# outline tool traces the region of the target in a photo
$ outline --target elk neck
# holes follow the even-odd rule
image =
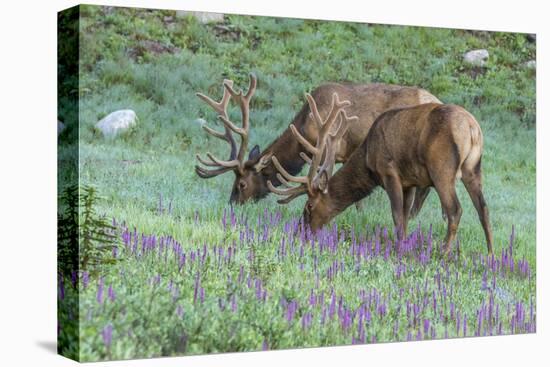
[[[304,150],[293,134],[289,127],[259,155],[264,156],[269,153],[272,153],[279,161],[285,170],[292,175],[297,175],[305,164],[305,162],[300,156],[300,152]],[[303,126],[305,125],[307,116],[309,112],[309,108],[307,104],[304,105],[300,111],[295,117],[291,124],[294,124],[299,131],[303,134]],[[278,171],[272,163],[264,168],[263,173],[275,186],[279,186],[280,183],[276,176]]]
[[[366,166],[365,144],[356,149],[350,158],[330,179],[328,185],[328,197],[330,201],[330,205],[335,215],[343,211],[352,204],[359,201],[372,193],[372,192],[379,184],[379,180],[374,172],[373,172]]]

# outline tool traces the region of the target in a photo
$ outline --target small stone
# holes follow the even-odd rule
[[[207,23],[218,23],[224,21],[224,14],[222,13],[202,12],[188,11],[176,10],[176,16],[182,18],[180,17],[185,17],[189,15],[194,16],[199,22],[204,24]]]
[[[527,40],[532,43],[535,43],[536,41],[536,34],[527,34]]]
[[[57,136],[59,136],[65,128],[65,126],[62,122],[58,120],[57,123]]]
[[[138,119],[136,113],[132,110],[121,110],[113,112],[108,115],[99,121],[95,126],[103,133],[104,137],[113,137],[135,125]]]
[[[530,60],[524,63],[524,67],[528,69],[536,70],[536,61],[534,60]]]
[[[463,58],[465,62],[474,66],[484,66],[486,63],[489,57],[489,52],[485,49],[480,49],[476,50],[472,50],[467,52],[463,55]]]

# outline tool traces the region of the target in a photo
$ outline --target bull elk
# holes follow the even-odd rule
[[[250,102],[257,85],[256,77],[251,73],[249,89],[246,94],[234,90],[232,81],[224,79],[223,86],[224,93],[220,103],[198,92],[197,96],[215,110],[225,129],[223,133],[204,125],[206,132],[229,143],[230,147],[229,159],[224,161],[207,152],[207,159],[197,156],[197,160],[207,167],[195,166],[196,173],[203,178],[215,177],[226,172],[234,171],[235,177],[229,202],[241,204],[249,200],[258,200],[266,196],[270,191],[266,183],[270,180],[275,187],[282,183],[277,179],[277,169],[272,163],[271,157],[276,156],[281,166],[292,175],[301,171],[305,163],[300,155],[301,145],[292,132],[292,125],[311,145],[316,143],[320,129],[311,116],[310,104],[306,102],[285,131],[262,152],[256,144],[245,159],[250,127]],[[355,115],[359,119],[335,142],[336,162],[345,162],[365,138],[375,118],[388,109],[415,105],[430,102],[441,103],[438,99],[423,89],[375,83],[371,84],[327,83],[319,86],[311,94],[317,104],[319,113],[325,114],[331,106],[332,96],[335,92],[343,99],[349,101],[345,108],[349,115]],[[234,99],[241,109],[242,119],[242,126],[238,126],[229,120],[227,110],[230,99]],[[428,191],[418,193],[418,199],[414,202],[421,204]],[[237,153],[237,145],[232,133],[240,135],[240,145]]]
[[[314,155],[308,177],[294,177],[277,164],[277,158],[273,156],[273,161],[289,186],[283,190],[270,187],[273,192],[288,197],[283,202],[292,200],[297,192],[309,194],[304,210],[304,220],[313,230],[317,230],[352,204],[369,195],[377,186],[382,186],[387,193],[390,200],[393,219],[399,238],[405,236],[410,212],[416,189],[435,187],[448,223],[445,241],[445,253],[448,254],[456,235],[462,212],[456,193],[455,182],[460,177],[476,209],[485,234],[488,252],[492,254],[492,233],[489,220],[489,211],[482,192],[482,176],[481,165],[483,137],[479,124],[473,116],[461,107],[454,105],[429,103],[421,105],[387,111],[377,118],[363,143],[336,173],[332,176],[332,157],[335,153],[331,135],[322,136],[327,142],[317,142],[318,146],[324,146],[325,151],[313,150],[297,132],[293,131],[305,149]],[[319,169],[315,164],[320,158],[324,153],[324,162]],[[290,187],[289,182],[297,182],[299,186]]]

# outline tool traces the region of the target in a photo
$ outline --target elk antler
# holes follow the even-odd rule
[[[305,193],[313,195],[318,186],[318,181],[322,172],[325,171],[330,179],[335,162],[336,147],[349,127],[348,123],[352,121],[357,120],[357,116],[348,117],[343,108],[351,105],[350,101],[340,101],[336,92],[332,97],[332,103],[330,111],[324,121],[321,117],[315,101],[310,94],[305,94],[311,111],[309,116],[314,120],[319,130],[316,145],[314,146],[301,135],[292,123],[289,128],[300,143],[312,156],[310,159],[305,153],[301,152],[300,155],[310,166],[307,176],[294,176],[288,173],[281,165],[275,156],[272,157],[272,162],[278,171],[277,178],[286,187],[282,189],[274,187],[270,180],[267,182],[268,188],[275,193],[286,197],[277,202],[284,204]],[[334,125],[338,117],[340,117],[338,126]],[[291,186],[291,182],[298,183],[298,186]],[[324,156],[324,162],[321,164]]]
[[[230,145],[230,151],[229,160],[221,160],[209,152],[205,153],[209,160],[206,160],[197,153],[196,157],[199,162],[208,167],[219,167],[215,169],[207,169],[198,165],[195,166],[196,173],[202,178],[211,178],[231,170],[237,170],[242,171],[244,164],[244,157],[247,149],[249,128],[249,109],[250,101],[256,89],[257,80],[254,74],[250,74],[250,81],[247,93],[244,96],[242,91],[235,91],[233,88],[233,81],[225,79],[223,83],[224,91],[223,97],[219,103],[209,97],[201,93],[195,94],[201,99],[213,108],[218,114],[218,119],[223,123],[225,132],[221,133],[203,124],[203,128],[206,132],[215,137],[227,141]],[[241,110],[242,118],[242,127],[236,126],[229,118],[227,112],[228,105],[231,98],[235,99],[238,103]],[[240,136],[241,142],[238,152],[232,131]]]
[[[345,134],[348,130],[349,126],[349,122],[358,120],[357,116],[348,117],[345,110],[341,110],[341,117],[338,125],[333,131],[328,134],[327,138],[324,161],[322,165],[318,172],[326,171],[329,178],[332,176],[333,171],[336,161],[336,151],[339,143]]]

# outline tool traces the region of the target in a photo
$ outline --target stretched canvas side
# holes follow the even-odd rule
[[[79,140],[78,142],[79,110],[79,45],[80,5],[58,12],[58,119],[57,123],[58,135],[58,244],[57,252],[58,260],[57,276],[58,280],[58,324],[57,328],[58,338],[58,353],[70,359],[79,360],[80,350],[79,338],[80,334],[79,287],[79,213],[78,156]]]

